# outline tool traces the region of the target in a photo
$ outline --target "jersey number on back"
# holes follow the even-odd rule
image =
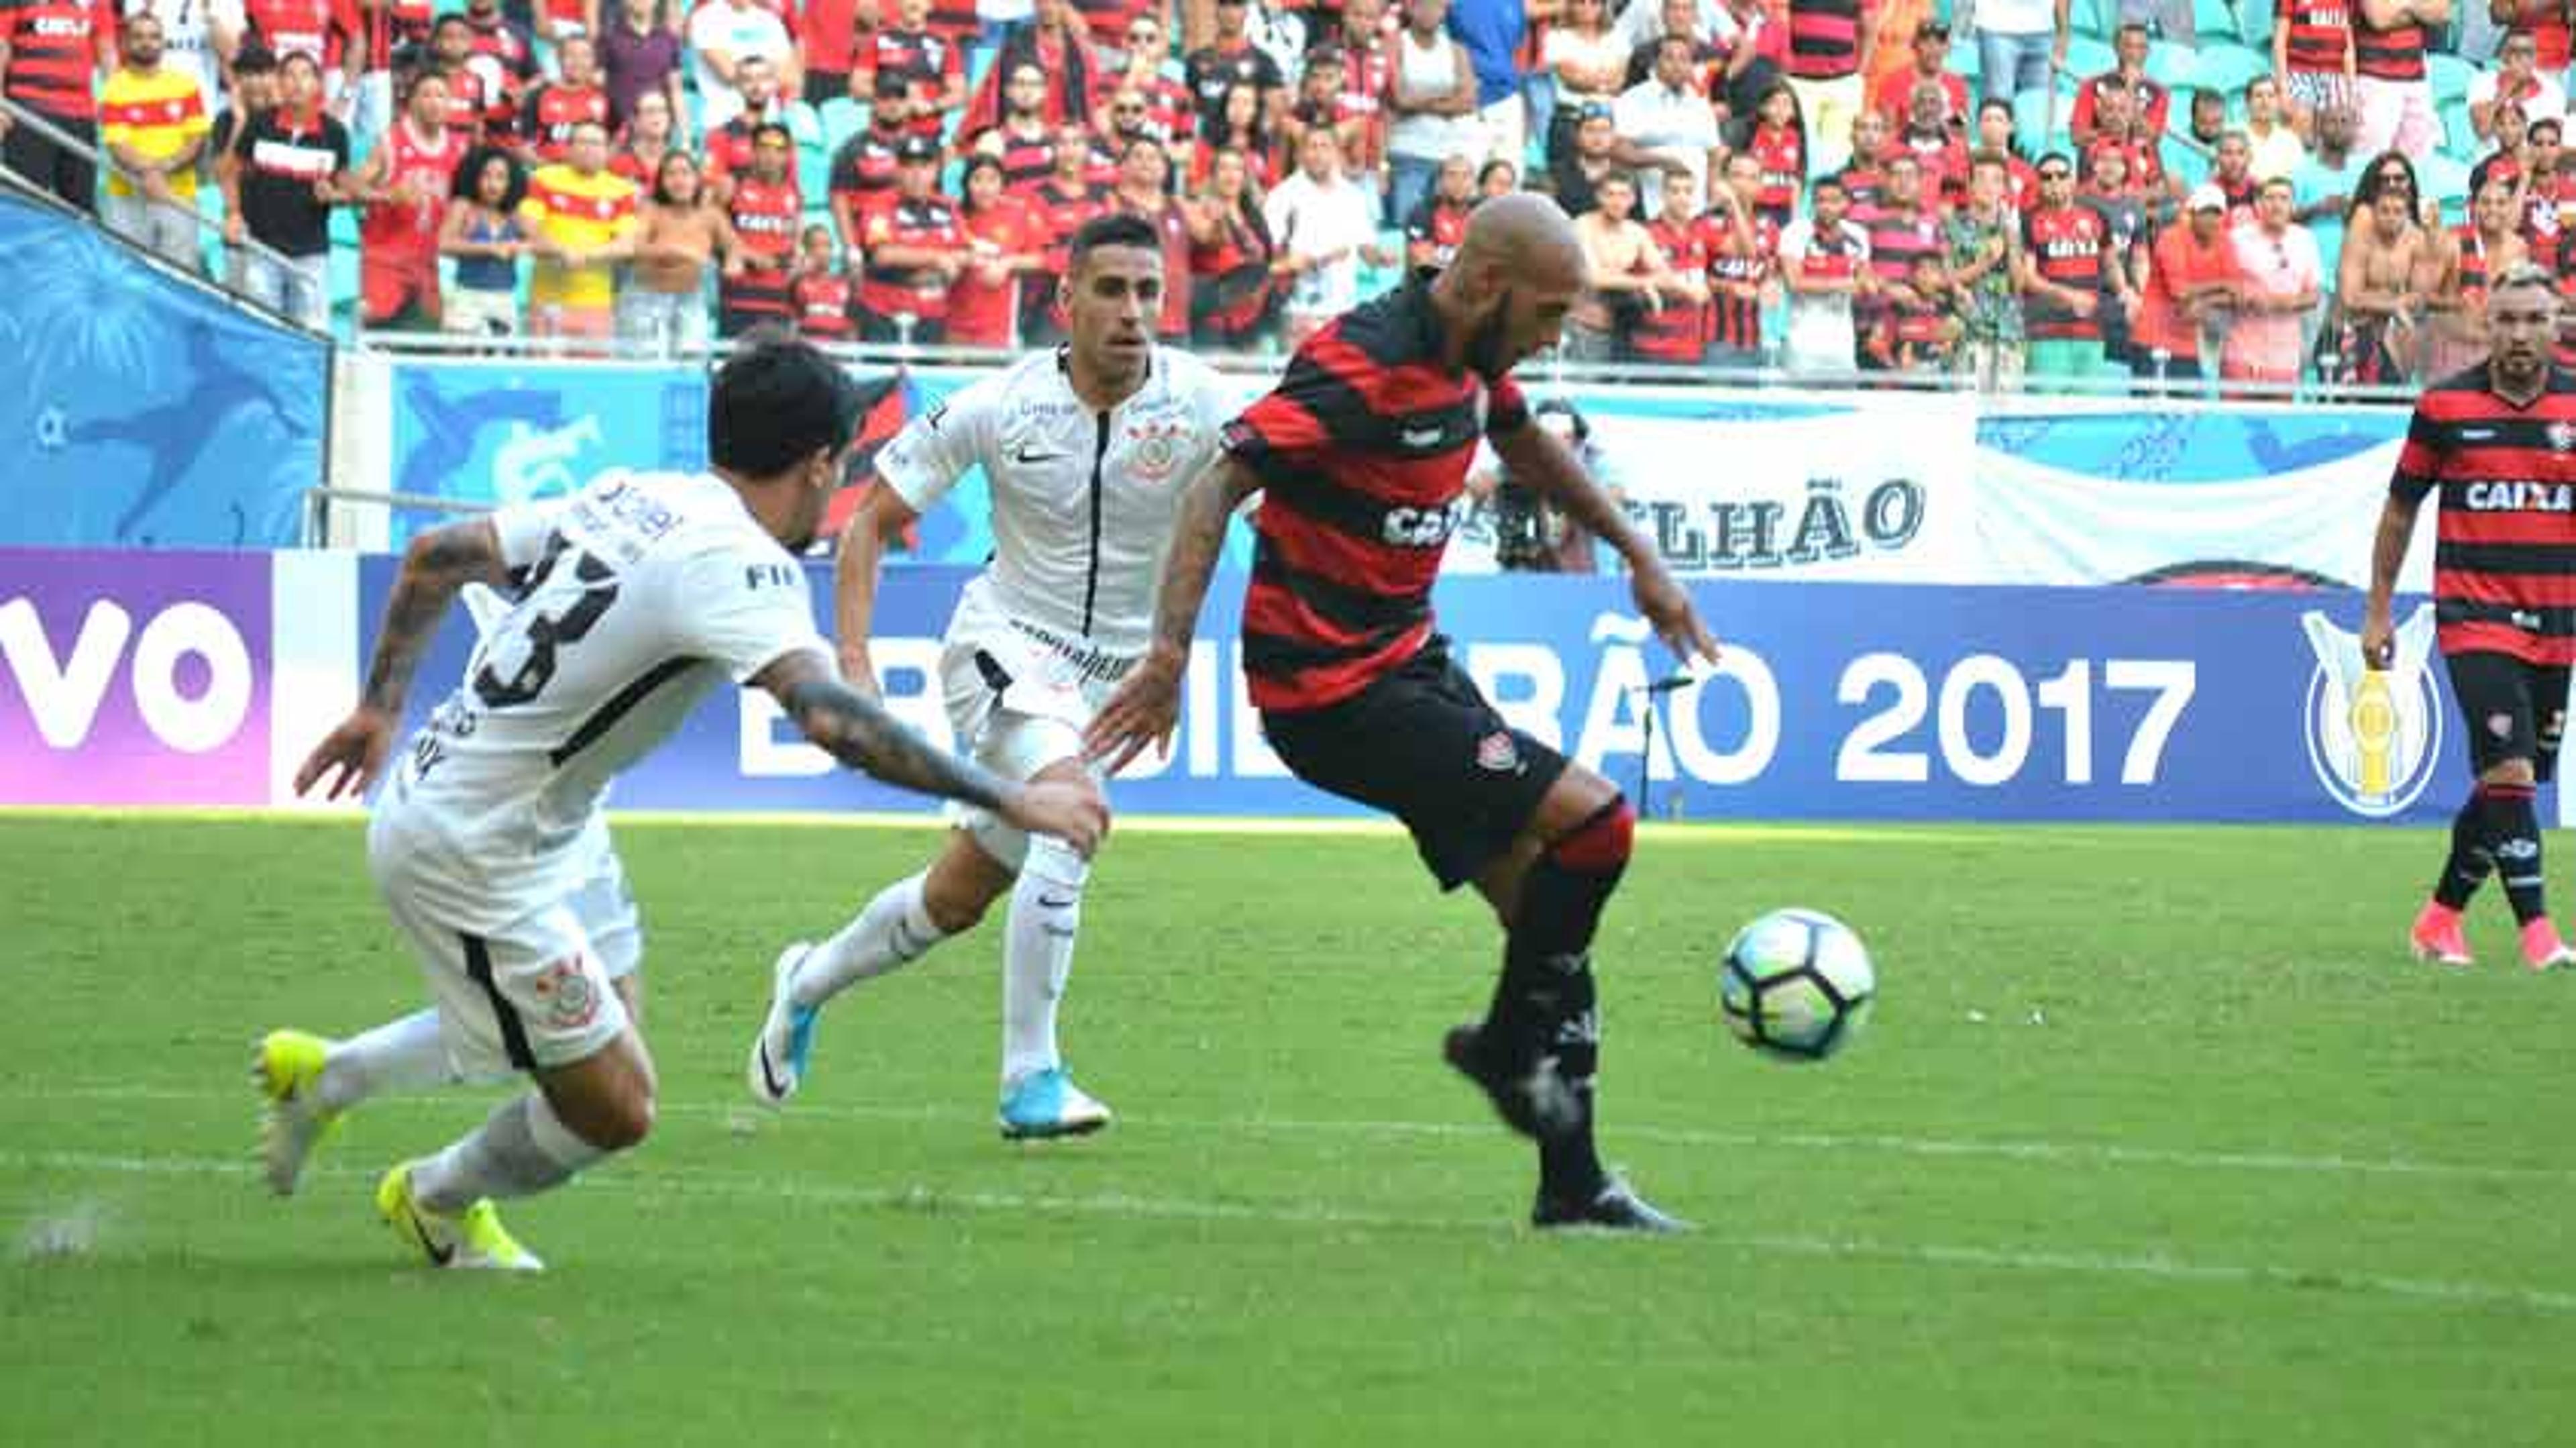
[[[555,674],[557,647],[580,640],[595,626],[618,596],[619,586],[610,565],[589,554],[570,550],[561,534],[556,534],[530,577],[523,596],[532,599],[548,587],[557,564],[569,550],[576,561],[570,578],[582,588],[569,607],[557,613],[538,613],[525,626],[526,653],[517,668],[505,679],[489,661],[479,670],[473,684],[477,696],[487,707],[498,709],[535,700]]]

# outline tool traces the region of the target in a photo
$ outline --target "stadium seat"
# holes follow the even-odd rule
[[[865,109],[857,102],[845,97],[828,100],[820,107],[819,118],[822,128],[823,149],[827,156],[836,153],[847,139],[865,127],[867,120]]]
[[[2207,179],[2212,162],[2198,151],[2172,135],[2168,135],[2160,141],[2160,158],[2166,173],[2187,189]]]
[[[2151,44],[2144,68],[2149,78],[2171,91],[2190,84],[2189,76],[2195,61],[2195,52],[2160,40]]]
[[[782,122],[790,132],[791,136],[800,147],[817,148],[822,146],[825,132],[814,107],[800,100],[791,103],[783,110]]]
[[[2467,105],[2463,100],[2442,103],[2438,108],[2445,139],[2443,150],[2446,155],[2462,158],[2473,158],[2480,154],[2481,147],[2473,128]]]
[[[2450,155],[2430,154],[2415,159],[2418,182],[2422,194],[2440,202],[2445,221],[2455,224],[2467,220],[2466,194],[2471,170],[2470,164]]]
[[[2073,86],[2061,83],[2057,91],[2053,129],[2050,123],[2049,107],[2050,95],[2047,91],[2026,90],[2014,97],[2015,133],[2021,154],[2027,157],[2036,157],[2050,150],[2067,147],[2067,126],[2073,111]]]
[[[2197,39],[2205,47],[2218,39],[2232,40],[2241,37],[2243,27],[2236,0],[2195,0],[2194,22]]]
[[[2065,69],[2068,80],[2073,83],[2110,71],[2116,65],[2116,55],[2110,44],[2105,41],[2078,33],[2069,40]],[[2085,7],[2076,6],[2077,13],[2081,13]]]
[[[2478,71],[2477,66],[2452,54],[2429,52],[2426,57],[2428,77],[2436,106],[2455,100],[2464,101],[2471,81]]]
[[[2272,69],[2269,56],[2240,45],[2212,43],[2201,48],[2191,68],[2189,84],[2215,90],[2228,97],[2232,108],[2241,106],[2240,91],[2255,77],[2270,74]]]
[[[828,195],[830,174],[828,153],[820,149],[799,144],[796,150],[796,179],[801,195],[811,202]]]

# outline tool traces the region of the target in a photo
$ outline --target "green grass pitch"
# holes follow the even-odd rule
[[[999,955],[995,925],[837,1003],[823,1021],[815,1077],[783,1118],[750,1107],[739,1074],[777,944],[826,929],[935,845],[932,829],[628,822],[618,832],[648,922],[649,1031],[664,1081],[660,1132],[633,1158],[504,1215],[553,1270],[526,1281],[431,1274],[403,1256],[369,1207],[377,1172],[479,1120],[489,1093],[381,1101],[357,1113],[298,1198],[270,1199],[253,1174],[247,1042],[279,1023],[343,1034],[418,1005],[421,991],[367,885],[354,822],[1,815],[0,1444],[371,1442],[681,1444],[2547,1444],[2576,1435],[2576,1110],[2569,1089],[2576,981],[2525,974],[2497,898],[2473,916],[2479,967],[2451,975],[2403,959],[2403,926],[2439,858],[2429,831],[1649,828],[1597,951],[1605,1010],[1604,1145],[1656,1201],[1702,1225],[1684,1240],[1551,1239],[1526,1229],[1531,1159],[1436,1060],[1441,1029],[1482,1009],[1499,940],[1471,899],[1437,899],[1395,835],[1128,831],[1096,874],[1066,1020],[1069,1058],[1121,1120],[1090,1142],[1015,1149],[992,1129]],[[1883,994],[1867,1036],[1825,1067],[1779,1067],[1733,1044],[1715,1014],[1714,963],[1735,925],[1785,903],[1840,913],[1874,950]]]

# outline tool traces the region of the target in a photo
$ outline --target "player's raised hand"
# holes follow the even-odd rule
[[[298,770],[293,783],[298,797],[306,794],[326,775],[333,776],[323,798],[336,801],[345,795],[360,799],[380,774],[394,741],[399,722],[381,711],[361,705],[316,746]]]
[[[1117,686],[1085,730],[1085,756],[1106,775],[1115,776],[1151,743],[1159,755],[1167,753],[1178,715],[1181,667],[1163,652],[1148,653]]]
[[[1720,653],[1719,644],[1697,612],[1687,591],[1659,560],[1653,560],[1647,568],[1632,571],[1632,593],[1639,610],[1680,663],[1686,668],[1696,662],[1716,663]]]
[[[1028,784],[1016,795],[1005,813],[1010,823],[1022,830],[1059,837],[1086,858],[1093,854],[1111,826],[1107,803],[1095,784],[1086,778],[1070,780],[1042,779]]]

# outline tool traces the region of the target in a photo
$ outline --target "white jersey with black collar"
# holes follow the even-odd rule
[[[990,488],[995,552],[978,586],[1005,614],[1116,654],[1140,654],[1149,641],[1158,577],[1183,489],[1216,454],[1220,426],[1233,415],[1238,392],[1206,364],[1183,352],[1157,346],[1140,389],[1106,413],[1092,409],[1073,392],[1064,350],[1036,354],[968,386],[907,426],[877,458],[878,475],[918,513],[937,503],[972,467],[982,466]]]

